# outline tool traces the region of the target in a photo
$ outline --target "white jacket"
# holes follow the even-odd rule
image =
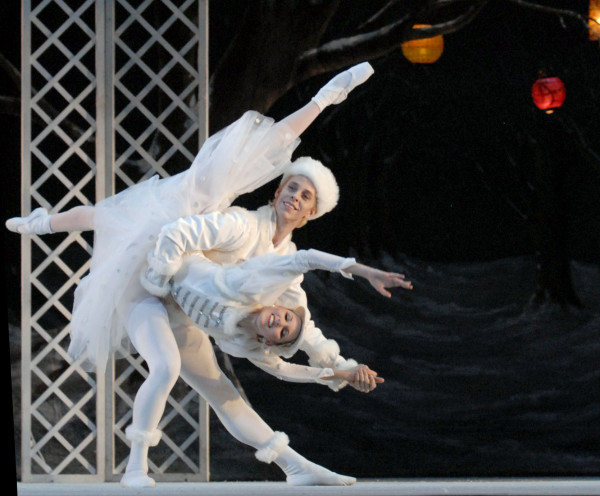
[[[208,259],[219,264],[239,263],[266,253],[284,255],[296,253],[296,247],[289,234],[276,248],[272,243],[275,227],[275,212],[272,206],[264,206],[253,212],[239,207],[230,207],[224,211],[182,218],[163,227],[153,251],[148,257],[149,267],[155,272],[169,278],[177,273],[184,263],[187,255],[199,252]],[[321,268],[327,270],[339,270],[355,263],[354,259],[335,257],[321,267],[298,264],[300,257],[280,259],[282,270],[273,270],[265,280],[285,280],[285,284],[269,290],[254,288],[255,296],[262,304],[278,304],[288,308],[305,307],[306,321],[302,338],[291,350],[280,351],[280,355],[289,358],[299,349],[308,354],[310,367],[293,364],[270,352],[252,356],[242,355],[245,344],[239,343],[235,346],[230,342],[223,351],[238,356],[244,356],[261,369],[281,379],[296,382],[317,382],[326,384],[336,392],[348,383],[339,379],[323,381],[319,378],[331,375],[331,368],[348,369],[357,365],[355,360],[347,360],[340,356],[338,343],[326,338],[314,324],[307,309],[307,297],[301,286],[304,271],[314,268]],[[286,264],[292,275],[284,273]],[[257,277],[245,279],[258,282]]]

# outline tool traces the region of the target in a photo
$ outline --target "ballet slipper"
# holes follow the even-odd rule
[[[130,424],[125,430],[126,438],[131,441],[131,450],[129,459],[125,473],[120,482],[121,487],[133,487],[138,488],[155,487],[155,480],[148,476],[147,452],[148,446],[156,446],[160,441],[163,432],[157,429],[150,431],[139,429]]]
[[[32,212],[26,217],[15,217],[8,219],[5,223],[6,227],[11,231],[21,234],[35,234],[40,235],[53,233],[50,226],[50,216],[45,208],[39,207]]]
[[[150,477],[142,470],[133,470],[125,473],[121,479],[120,484],[123,487],[135,488],[154,487],[156,486],[155,480]]]
[[[325,468],[305,459],[292,473],[288,473],[286,480],[288,484],[295,486],[347,486],[352,485],[356,482],[356,478],[335,473]]]
[[[363,62],[339,74],[332,79],[324,86],[317,93],[312,99],[319,107],[321,111],[329,105],[338,104],[345,100],[350,92],[356,87],[366,81],[374,72],[372,66],[367,62]]]
[[[347,486],[356,483],[356,478],[338,474],[316,464],[308,460],[289,447],[289,438],[284,432],[275,432],[267,444],[256,452],[256,458],[266,463],[274,462],[285,472],[287,483],[294,486]]]

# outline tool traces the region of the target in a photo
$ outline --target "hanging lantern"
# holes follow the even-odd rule
[[[418,39],[405,42],[401,45],[402,51],[404,55],[410,62],[423,64],[436,62],[442,54],[444,45],[442,34],[432,38]],[[415,24],[413,28],[431,27],[429,24]]]
[[[554,109],[562,106],[566,96],[566,91],[563,82],[557,77],[546,77],[536,80],[532,87],[532,96],[534,104],[540,109],[546,111],[546,113],[552,113]]]
[[[589,17],[588,21],[589,29],[589,40],[596,41],[600,39],[600,0],[590,0],[589,5]]]

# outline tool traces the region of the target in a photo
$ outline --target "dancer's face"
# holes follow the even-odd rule
[[[308,219],[316,213],[317,194],[314,185],[306,176],[299,175],[289,176],[287,181],[276,190],[275,195],[275,207],[278,218],[288,221],[298,223],[304,219]]]
[[[295,312],[281,306],[274,305],[272,306],[264,307],[257,316],[256,325],[257,323],[257,336],[259,340],[269,346],[276,345],[280,345],[295,340],[299,335],[302,325],[302,320]]]

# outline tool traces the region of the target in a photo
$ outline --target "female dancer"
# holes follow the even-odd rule
[[[162,248],[153,252],[154,263],[142,274],[141,283],[150,293],[165,298],[175,337],[180,348],[183,364],[181,375],[189,384],[202,377],[205,384],[203,393],[227,429],[238,439],[257,448],[256,458],[267,463],[274,462],[286,472],[288,483],[296,485],[349,485],[355,482],[354,478],[333,473],[306,460],[288,447],[289,438],[282,432],[273,432],[243,401],[235,388],[219,369],[208,336],[212,337],[223,351],[237,357],[246,358],[258,367],[284,380],[295,382],[312,382],[329,385],[334,381],[349,383],[359,391],[369,392],[384,381],[376,372],[351,360],[346,363],[348,367],[305,366],[281,360],[281,356],[290,357],[301,348],[307,333],[307,308],[287,309],[275,304],[295,278],[309,270],[321,269],[340,273],[349,279],[354,275],[365,278],[382,296],[391,297],[387,288],[398,287],[413,288],[402,274],[386,272],[357,263],[354,258],[344,258],[313,250],[299,250],[286,255],[265,252],[239,264],[216,264],[197,251],[184,255],[174,275],[165,277],[154,270],[162,261],[173,258],[167,244],[161,242]]]
[[[251,212],[241,209],[201,216],[212,226],[205,233],[205,248],[220,262],[237,261],[242,250],[247,258],[266,251],[282,253],[295,250],[290,233],[309,218],[316,218],[332,208],[337,200],[337,186],[328,169],[295,164],[289,167],[289,158],[298,143],[297,138],[327,105],[340,103],[354,87],[366,80],[374,72],[366,62],[339,74],[320,90],[311,102],[278,123],[250,111],[239,120],[207,140],[189,170],[167,179],[152,178],[91,207],[81,207],[49,216],[40,208],[27,218],[13,218],[6,222],[9,229],[25,234],[95,229],[95,243],[90,272],[76,290],[69,352],[76,357],[83,355],[93,364],[104,368],[109,353],[128,337],[148,364],[149,374],[135,397],[133,421],[128,433],[131,444],[131,453],[122,485],[139,487],[154,486],[154,480],[147,476],[147,448],[157,443],[161,434],[157,427],[169,393],[179,374],[206,399],[233,436],[261,451],[275,442],[274,433],[244,401],[219,368],[211,348],[208,358],[199,371],[196,349],[202,345],[206,351],[210,343],[197,333],[185,341],[175,340],[164,305],[140,286],[138,275],[162,225],[182,216],[206,212],[216,212],[228,206],[236,196],[264,184],[287,168],[291,171],[276,193],[276,204]],[[347,484],[353,481],[309,462],[288,447],[277,462],[292,484]],[[336,343],[325,339],[313,323],[313,338],[303,340],[305,350],[318,363],[330,363],[341,369],[344,363]],[[306,299],[298,286],[296,298]],[[227,229],[244,225],[242,232]],[[311,206],[307,194],[312,193]],[[323,202],[326,197],[335,201]]]
[[[306,310],[303,306],[291,309],[274,304],[296,277],[310,270],[326,270],[340,273],[351,280],[353,275],[367,279],[374,288],[384,296],[391,296],[387,288],[410,285],[401,274],[384,271],[358,263],[354,258],[345,258],[312,249],[298,251],[285,255],[267,253],[256,256],[239,264],[216,264],[198,252],[185,256],[182,264],[174,275],[167,281],[150,267],[142,274],[141,283],[150,293],[167,299],[168,310],[181,309],[187,317],[187,325],[200,327],[209,334],[223,351],[237,357],[244,358],[279,377],[298,382],[316,382],[324,384],[336,377],[350,382],[360,389],[372,390],[380,380],[375,372],[368,373],[368,367],[358,366],[350,370],[303,366],[283,361],[280,357],[293,355],[299,348],[304,337]],[[366,382],[371,384],[354,384],[358,382]]]

